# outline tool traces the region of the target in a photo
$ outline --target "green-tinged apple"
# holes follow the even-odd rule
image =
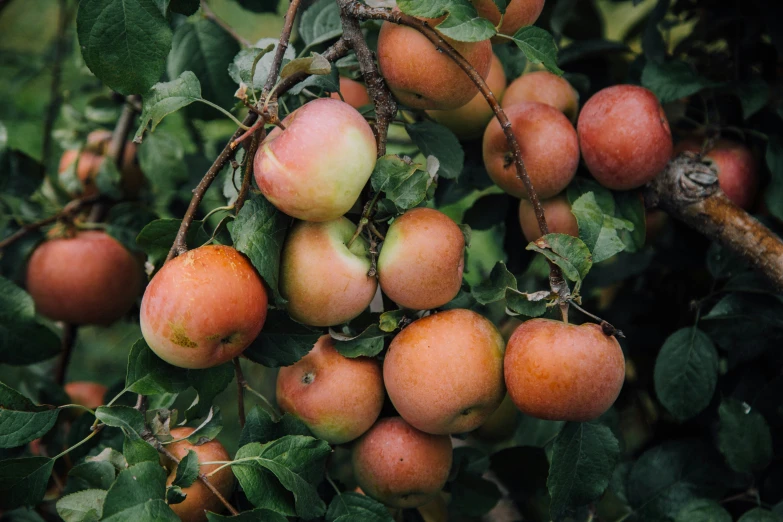
[[[553,198],[541,201],[549,231],[549,233],[559,233],[579,237],[579,231],[577,222],[575,217],[571,211],[571,206],[565,194],[561,193]],[[532,204],[529,200],[521,199],[519,209],[519,218],[524,237],[528,242],[533,241],[541,237],[539,225]]]
[[[576,122],[579,105],[579,96],[577,92],[566,79],[547,71],[535,71],[523,75],[512,82],[508,87],[501,106],[505,109],[522,102],[539,102],[553,107],[560,111],[572,122]]]
[[[141,331],[148,345],[159,357],[173,365],[185,368],[209,368],[226,362],[242,353],[261,331],[267,312],[267,295],[262,280],[248,259],[232,247],[218,245],[207,245],[189,251],[167,262],[153,278],[146,290],[141,305]]]

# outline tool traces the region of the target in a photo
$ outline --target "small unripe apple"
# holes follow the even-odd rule
[[[714,141],[713,147],[703,155],[703,160],[709,163],[716,169],[720,188],[733,203],[746,210],[751,208],[755,201],[759,186],[758,163],[750,149],[744,144],[724,139]],[[699,154],[702,150],[703,140],[689,138],[678,143],[674,150],[675,156],[687,151]]]
[[[441,212],[430,208],[416,208],[408,211],[392,223],[386,235],[378,260],[378,272],[381,289],[389,298],[402,307],[419,310],[437,308],[447,303],[457,295],[462,283],[465,241],[461,230],[450,218]]]
[[[408,423],[422,431],[435,434],[467,433],[482,424],[500,404],[505,393],[503,377],[504,340],[492,323],[477,313],[461,308],[438,313],[416,320],[400,332],[392,341],[384,361],[383,374],[387,392],[395,408]]]
[[[307,103],[287,116],[282,122],[285,130],[275,127],[261,144],[255,156],[254,169],[255,180],[264,196],[281,211],[293,217],[308,221],[327,221],[339,218],[354,205],[373,170],[376,160],[376,142],[370,126],[356,109],[341,101],[322,97]]]
[[[26,286],[35,303],[37,312],[53,320],[80,325],[86,324],[107,325],[116,321],[128,312],[136,301],[142,287],[142,272],[140,264],[120,243],[102,231],[83,231],[70,238],[49,239],[35,249],[28,263],[26,277]]]
[[[513,36],[520,28],[534,24],[540,15],[544,6],[545,0],[510,0],[507,4],[505,12],[503,16],[499,32],[504,35]],[[501,14],[494,0],[471,0],[480,17],[490,20],[496,27],[501,21]],[[504,43],[509,40],[496,36],[492,38],[492,43]]]
[[[356,481],[365,494],[389,506],[399,508],[412,508],[424,505],[433,499],[443,488],[448,478],[452,462],[452,446],[450,437],[443,435],[433,435],[422,432],[411,426],[399,417],[381,419],[355,443],[352,454],[352,459]]]
[[[579,104],[579,96],[577,92],[566,79],[547,71],[535,71],[523,75],[512,82],[508,87],[501,106],[505,109],[522,102],[537,102],[552,106],[563,113],[572,122],[576,122]]]
[[[505,112],[511,123],[513,133],[519,144],[524,165],[539,198],[543,199],[552,197],[564,190],[575,175],[579,162],[579,145],[577,135],[571,122],[559,111],[551,106],[536,102],[522,102],[508,108]],[[498,120],[492,120],[486,129],[483,140],[483,159],[488,172],[493,181],[508,193],[516,197],[527,197],[527,192],[522,182],[517,176],[516,164],[506,136]]]
[[[507,345],[504,368],[506,385],[512,401],[525,414],[542,419],[584,422],[597,418],[609,409],[619,395],[625,377],[625,361],[620,345],[614,337],[605,335],[598,324],[575,325],[547,319],[533,319],[525,322],[517,328]]]
[[[483,133],[487,124],[495,115],[483,94],[479,93],[467,104],[459,108],[446,111],[427,111],[430,116],[438,122],[450,129],[459,139],[472,139],[480,137]],[[493,54],[491,66],[486,82],[488,86],[498,101],[502,101],[506,87],[506,78],[501,61]]]
[[[631,85],[616,85],[602,90],[591,97],[584,106],[580,114],[577,126],[582,156],[589,171],[602,186],[614,190],[630,190],[646,184],[665,168],[672,154],[672,139],[669,124],[661,104],[652,92],[642,87]]]
[[[312,431],[315,436],[332,444],[342,444],[355,439],[367,431],[376,421],[381,411],[385,396],[381,369],[377,360],[365,357],[349,358],[343,356],[335,349],[333,339],[328,335],[323,335],[317,342],[311,351],[292,366],[282,367],[277,375],[276,394],[280,408],[298,418]]]
[[[335,220],[321,223],[299,222],[290,231],[283,248],[280,269],[280,286],[282,295],[288,300],[287,309],[292,318],[302,323],[315,326],[331,326],[347,322],[362,313],[369,305],[377,291],[377,280],[367,275],[371,267],[369,248],[366,240],[359,236],[347,247],[357,227],[344,216]]]
[[[242,353],[261,331],[267,312],[267,295],[262,280],[249,260],[232,247],[220,245],[206,245],[187,252],[166,263],[149,284],[142,300],[140,321],[142,333],[148,345],[161,359],[176,366],[196,369],[213,367],[228,361]]]
[[[184,521],[193,522],[207,522],[206,510],[221,514],[224,509],[223,503],[207,487],[204,483],[197,479],[191,485],[181,490],[187,496],[183,502],[170,505],[175,514]],[[193,450],[196,454],[199,462],[231,461],[231,457],[220,442],[213,440],[197,446],[185,440],[166,445],[167,450],[173,455],[180,460],[186,456],[189,450]],[[220,493],[225,498],[230,497],[234,486],[234,475],[229,465],[213,475],[208,475],[222,465],[219,464],[200,464],[199,473],[209,476],[209,481]],[[177,464],[162,455],[161,462],[169,472],[167,484],[171,485],[176,477]],[[181,427],[170,430],[171,436],[175,439],[180,439],[188,436],[194,432],[193,428]]]
[[[339,82],[339,86],[340,92],[331,93],[330,98],[340,100],[340,93],[343,101],[356,109],[372,104],[372,101],[364,84],[349,78],[344,77],[340,77]]]
[[[415,109],[428,109],[449,110],[458,108],[470,102],[479,92],[477,87],[463,70],[450,58],[436,49],[435,45],[415,29],[389,22],[384,22],[379,33],[377,51],[379,67],[384,78],[392,93],[402,104]],[[489,40],[477,42],[460,42],[445,38],[474,68],[482,78],[486,79],[490,69],[492,57],[491,45]],[[433,20],[431,24],[436,25],[440,20]]]
[[[107,392],[107,386],[98,383],[87,381],[73,381],[64,385],[64,390],[74,404],[78,404],[94,410],[98,407],[105,404],[105,395]]]
[[[560,194],[553,198],[541,201],[549,231],[549,233],[556,233],[567,234],[575,237],[579,237],[579,231],[577,222],[575,217],[571,211],[571,206],[565,194]],[[531,202],[525,199],[521,199],[519,209],[519,218],[524,237],[529,242],[534,241],[541,237],[539,225]]]

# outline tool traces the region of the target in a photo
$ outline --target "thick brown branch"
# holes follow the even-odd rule
[[[220,27],[234,38],[241,45],[245,47],[251,47],[252,43],[248,40],[239,34],[223,20],[214,13],[205,0],[201,0],[201,7],[203,15],[205,18],[211,21]]]
[[[654,179],[646,188],[645,198],[649,206],[658,206],[674,217],[725,247],[742,258],[754,269],[767,278],[777,291],[783,291],[783,241],[774,233],[728,199],[718,187],[716,173],[707,165],[698,161],[697,155],[686,153],[671,161],[665,170]]]
[[[272,62],[269,75],[265,83],[263,91],[265,97],[271,92],[277,80],[285,52],[287,50],[294,22],[299,6],[301,0],[291,0],[286,15],[284,25]]]
[[[345,0],[338,0],[341,10],[341,19],[345,38],[353,49],[357,57],[364,80],[375,107],[375,130],[377,145],[378,158],[386,154],[386,149],[388,129],[397,112],[397,105],[383,78],[379,73],[375,63],[375,58],[368,46],[357,19],[349,15],[345,9],[349,2]]]
[[[50,86],[50,95],[44,123],[41,162],[42,174],[44,174],[50,158],[52,141],[52,131],[60,106],[62,98],[60,88],[62,73],[62,63],[64,56],[65,38],[65,34],[68,22],[69,12],[67,8],[67,0],[58,0],[58,22],[57,31],[54,44],[54,53],[52,69],[52,78]]]

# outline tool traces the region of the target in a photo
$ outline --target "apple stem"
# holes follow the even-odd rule
[[[621,330],[617,329],[612,325],[608,322],[593,314],[587,311],[573,301],[569,303],[575,308],[584,314],[593,319],[597,321],[601,327],[604,334],[608,336],[614,336],[622,338],[625,338],[625,336]],[[567,324],[567,319],[568,318],[564,319]]]

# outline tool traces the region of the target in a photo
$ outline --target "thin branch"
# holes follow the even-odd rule
[[[58,385],[62,386],[65,382],[67,370],[75,344],[78,331],[78,326],[67,323],[63,325],[62,342],[61,340],[62,350],[55,372],[55,381]]]
[[[16,241],[32,232],[57,221],[61,219],[65,219],[69,218],[83,208],[100,200],[100,195],[96,195],[88,197],[72,200],[59,212],[51,216],[40,221],[25,225],[0,242],[0,251],[9,246]]]
[[[112,159],[120,170],[122,166],[123,156],[126,145],[133,126],[136,122],[136,118],[139,114],[138,109],[139,97],[135,95],[128,97],[124,105],[122,112],[115,126],[107,151],[107,156]]]
[[[269,75],[265,83],[263,90],[264,97],[268,96],[276,83],[284,55],[288,47],[291,34],[294,22],[301,0],[292,0],[287,11],[283,28],[281,34],[270,69]],[[277,92],[280,92],[278,88]]]
[[[236,356],[233,360],[237,384],[237,398],[239,422],[241,427],[244,428],[246,421],[244,399],[244,389],[247,384],[244,377],[240,363],[240,359]]]
[[[247,149],[242,182],[235,204],[235,212],[238,216],[249,194],[252,179],[254,172],[254,160],[258,147],[265,137],[265,132],[262,126],[253,136],[250,145]]]
[[[648,206],[661,208],[675,218],[685,223],[709,238],[719,243],[740,257],[769,281],[777,291],[783,291],[783,240],[743,210],[732,203],[719,188],[716,174],[709,165],[699,162],[697,154],[684,153],[668,164],[665,170],[656,177],[646,188],[645,199]]]
[[[350,46],[345,37],[341,37],[321,55],[331,62],[333,62],[347,55],[350,50]],[[306,72],[301,71],[281,80],[277,87],[276,92],[279,96],[286,92],[309,76]]]
[[[50,158],[52,145],[52,131],[60,106],[62,99],[60,89],[62,74],[62,64],[64,56],[65,39],[65,35],[68,23],[68,17],[67,0],[58,0],[58,21],[52,68],[52,78],[50,88],[49,104],[46,112],[43,129],[43,135],[41,159],[41,164],[42,174],[44,174]]]
[[[239,34],[223,20],[214,13],[205,0],[201,0],[200,4],[201,6],[203,16],[217,25],[232,36],[241,45],[245,47],[251,47],[252,43],[248,40]]]

